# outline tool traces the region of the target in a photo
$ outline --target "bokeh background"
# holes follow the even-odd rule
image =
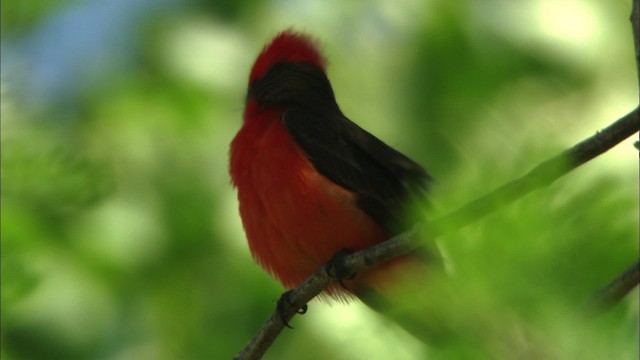
[[[631,1],[568,0],[402,1],[68,0],[44,1],[2,1],[1,83],[2,149],[2,359],[230,359],[250,339],[273,308],[282,288],[251,261],[227,170],[229,143],[240,126],[249,67],[264,44],[278,31],[290,27],[311,33],[322,42],[330,61],[329,71],[341,108],[351,119],[424,165],[437,180],[431,199],[434,214],[448,212],[530,169],[538,163],[595,132],[637,106],[638,91],[629,18]],[[439,240],[450,261],[451,287],[459,291],[455,302],[482,314],[493,330],[530,329],[544,353],[567,359],[638,359],[638,290],[604,316],[584,321],[576,313],[593,292],[631,264],[638,255],[638,156],[630,140],[544,189],[463,230]],[[357,303],[347,305],[312,302],[308,314],[293,320],[294,330],[286,330],[267,354],[267,359],[454,359],[513,358],[514,350],[504,347],[498,332],[472,326],[475,319],[455,318],[468,333],[438,349],[424,346],[395,325]],[[450,302],[435,295],[431,300],[442,305]]]

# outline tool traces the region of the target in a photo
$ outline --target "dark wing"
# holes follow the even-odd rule
[[[407,224],[404,208],[411,202],[423,197],[432,178],[422,167],[407,157],[384,143],[345,117],[340,111],[330,107],[328,110],[317,110],[289,108],[284,114],[283,118],[286,128],[314,165],[317,171],[335,183],[357,194],[358,206],[380,225],[391,234],[403,231],[412,224]]]

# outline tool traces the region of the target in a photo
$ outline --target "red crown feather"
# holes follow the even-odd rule
[[[319,51],[319,47],[316,40],[304,34],[296,32],[292,30],[287,30],[276,35],[273,39],[262,51],[258,57],[251,71],[249,79],[249,83],[264,76],[272,66],[281,61],[294,62],[302,62],[309,63],[325,71],[326,67],[326,60]]]

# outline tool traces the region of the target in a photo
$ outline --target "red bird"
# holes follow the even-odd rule
[[[315,41],[303,34],[287,30],[277,35],[260,53],[250,73],[243,125],[231,144],[230,169],[233,184],[237,187],[240,213],[251,251],[256,261],[288,289],[298,285],[342,250],[358,251],[383,241],[412,226],[403,211],[412,201],[423,197],[431,178],[421,166],[387,145],[351,121],[341,112],[326,74],[326,60],[321,54]],[[398,272],[405,272],[421,262],[414,253],[355,275],[353,279],[344,281],[345,288],[337,286],[327,289],[326,294],[339,299],[347,299],[353,294],[368,301],[370,293],[382,294]]]

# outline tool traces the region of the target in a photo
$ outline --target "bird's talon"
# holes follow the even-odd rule
[[[354,252],[349,249],[344,248],[339,251],[328,261],[326,269],[328,275],[336,279],[340,284],[343,288],[348,289],[343,282],[343,280],[351,280],[356,277],[356,273],[352,273],[348,272],[344,265],[344,257]]]
[[[307,312],[308,308],[308,307],[306,304],[304,305],[299,309],[297,311],[298,314],[305,314]]]
[[[279,317],[285,326],[293,330],[293,328],[288,322],[285,318],[288,309],[294,307],[295,305],[290,299],[292,289],[283,293],[277,303],[277,313]],[[307,304],[305,304],[296,310],[296,314],[304,314],[307,312],[308,308]]]

